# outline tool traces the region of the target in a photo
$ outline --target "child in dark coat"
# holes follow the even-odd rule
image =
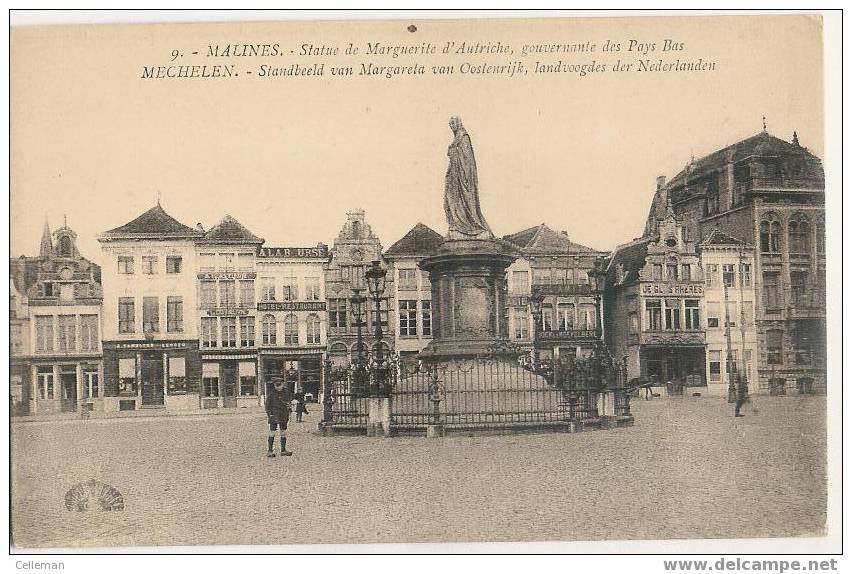
[[[267,457],[275,457],[274,447],[275,435],[276,430],[279,430],[280,438],[281,456],[290,456],[294,453],[286,449],[286,431],[291,409],[290,402],[292,399],[292,394],[287,387],[283,379],[277,379],[273,381],[273,386],[267,394],[265,404],[269,427]]]

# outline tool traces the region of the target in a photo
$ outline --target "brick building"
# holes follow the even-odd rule
[[[756,298],[757,376],[760,391],[783,395],[796,389],[800,392],[826,391],[825,310],[825,264],[824,171],[820,160],[801,145],[795,132],[790,142],[772,136],[765,131],[697,160],[693,160],[668,183],[660,177],[646,226],[646,235],[658,224],[669,200],[682,227],[685,241],[697,241],[717,230],[755,247],[754,284]]]

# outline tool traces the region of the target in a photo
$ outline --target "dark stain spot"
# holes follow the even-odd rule
[[[417,27],[414,25],[412,24],[408,26],[407,29],[409,32],[413,33],[417,31]]]

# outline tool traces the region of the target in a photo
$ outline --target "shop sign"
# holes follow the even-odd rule
[[[677,296],[702,296],[704,293],[704,285],[700,283],[646,283],[642,285],[642,295]]]
[[[560,342],[581,340],[596,339],[596,332],[593,330],[563,330],[561,331],[541,331],[537,333],[537,336],[540,341],[556,342]]]
[[[265,247],[260,250],[258,257],[263,258],[328,258],[328,247],[324,245],[313,247]]]
[[[246,308],[212,308],[206,310],[207,316],[243,316],[248,315],[250,309]]]
[[[116,343],[109,345],[104,345],[104,347],[111,347],[118,350],[127,349],[182,349],[187,348],[187,342],[174,342],[162,341],[160,342],[138,342]]]
[[[281,302],[260,302],[257,306],[257,311],[324,311],[326,308],[326,301],[283,301]]]
[[[197,274],[197,278],[201,280],[214,280],[218,279],[223,280],[238,280],[255,279],[257,274],[254,272],[202,272]]]

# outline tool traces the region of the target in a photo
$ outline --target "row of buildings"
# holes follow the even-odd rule
[[[380,260],[388,271],[383,305],[377,314],[368,301],[361,328],[370,345],[377,320],[382,328],[384,350],[398,353],[402,361],[412,363],[432,338],[432,294],[429,278],[417,265],[444,240],[439,233],[420,223],[385,251],[360,210],[351,210],[332,246],[273,247],[229,215],[208,230],[181,224],[158,205],[126,224],[100,234],[103,269],[79,254],[75,233],[65,224],[51,234],[46,225],[37,257],[12,258],[10,290],[11,407],[18,414],[87,410],[113,411],[147,409],[189,410],[260,405],[269,377],[282,375],[296,388],[317,397],[321,391],[325,360],[346,365],[357,352],[357,310],[352,307],[352,294],[366,291],[365,272],[373,260]],[[542,224],[504,237],[521,255],[507,270],[509,336],[516,345],[545,357],[589,355],[602,335],[611,353],[632,378],[656,380],[677,391],[691,386],[710,393],[724,393],[731,370],[745,371],[753,393],[825,390],[825,311],[824,186],[821,162],[796,141],[785,142],[764,132],[691,163],[669,182],[659,177],[643,236],[608,253],[572,242],[567,234]],[[604,261],[607,276],[600,290],[590,280],[589,272]]]

